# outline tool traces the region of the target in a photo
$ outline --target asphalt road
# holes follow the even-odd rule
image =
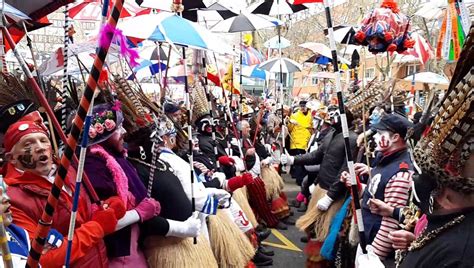
[[[286,268],[301,267],[305,267],[305,262],[306,258],[304,252],[303,252],[305,244],[300,242],[300,238],[305,234],[296,229],[295,226],[289,225],[287,230],[272,230],[272,234],[264,242],[266,247],[275,251],[275,255],[273,258],[273,266],[265,266],[268,267]],[[283,177],[286,183],[285,186],[285,190],[289,200],[294,199],[300,188],[296,184],[290,177],[285,175]],[[303,213],[297,212],[295,208],[291,208],[294,213],[293,218],[296,220]]]

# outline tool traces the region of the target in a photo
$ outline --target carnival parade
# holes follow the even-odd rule
[[[1,0],[0,47],[0,267],[168,268],[252,268],[256,267],[361,268],[401,267],[405,268],[474,267],[474,25],[474,0],[36,0]]]

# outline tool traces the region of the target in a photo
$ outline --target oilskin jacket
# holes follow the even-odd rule
[[[312,127],[312,116],[310,110],[306,115],[299,111],[291,115],[290,120],[294,120],[298,123],[297,125],[289,123],[288,127],[291,139],[290,140],[290,149],[301,149],[306,150],[309,141],[312,134],[310,130]]]
[[[8,186],[7,193],[10,197],[11,207],[13,218],[13,223],[23,228],[28,232],[30,239],[34,239],[37,224],[43,212],[52,184],[45,178],[30,172],[20,172],[12,165],[8,163],[4,171],[4,180]],[[91,204],[85,192],[81,191],[74,235],[71,259],[71,267],[108,267],[105,245],[103,240],[104,232],[99,223],[91,220]],[[68,233],[69,223],[72,205],[72,196],[62,190],[60,194],[59,201],[54,214],[51,228],[57,229],[66,239]],[[51,250],[41,256],[40,263],[42,267],[55,268],[63,267],[65,259],[67,244],[65,240],[60,248]],[[70,189],[74,189],[72,181],[75,177],[75,171],[71,168],[68,172],[65,185]]]

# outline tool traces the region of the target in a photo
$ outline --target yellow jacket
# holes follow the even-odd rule
[[[307,145],[312,134],[311,133],[310,129],[312,129],[312,116],[310,110],[305,116],[301,111],[297,111],[290,116],[290,121],[296,120],[297,124],[292,124],[291,121],[288,125],[288,128],[290,136],[290,149],[302,149],[307,150]]]

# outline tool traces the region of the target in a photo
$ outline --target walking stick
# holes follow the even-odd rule
[[[67,171],[70,166],[72,157],[74,153],[80,133],[96,87],[112,38],[107,38],[103,44],[99,48],[83,95],[81,99],[78,111],[73,121],[74,123],[70,134],[65,145],[65,149],[61,158],[61,162],[50,193],[45,208],[35,232],[35,239],[33,239],[32,247],[28,258],[27,267],[38,267],[38,263],[45,243],[46,237],[52,223],[52,219],[56,205],[67,174]],[[115,27],[119,18],[123,5],[124,0],[116,0],[115,4],[108,22],[113,27]],[[7,40],[13,48],[14,43],[10,36]],[[26,72],[29,79],[33,79],[30,72]],[[2,31],[9,33],[4,26]],[[112,33],[106,33],[111,37]],[[15,54],[19,53],[14,49]],[[37,84],[33,84],[38,88]],[[23,66],[24,69],[28,69]]]
[[[66,107],[66,103],[68,88],[68,75],[67,71],[68,67],[68,54],[69,44],[70,40],[68,31],[70,27],[69,8],[69,4],[66,3],[64,13],[64,44],[63,53],[64,57],[63,66],[62,89],[61,94],[61,128],[64,133],[66,133],[66,120],[67,114]],[[63,147],[63,143],[61,140],[58,149],[58,153],[59,155],[62,147]]]
[[[194,184],[194,179],[193,156],[193,150],[192,137],[191,114],[191,105],[190,94],[188,84],[187,70],[186,61],[186,52],[185,47],[182,47],[182,56],[183,60],[185,77],[184,82],[186,98],[186,106],[187,112],[186,110],[187,120],[187,128],[188,144],[189,148],[188,149],[190,169],[191,183],[191,199],[192,211],[195,212],[195,207]],[[192,243],[197,244],[197,239],[195,236]]]
[[[359,192],[355,175],[353,158],[350,145],[348,124],[345,111],[341,83],[341,75],[339,71],[338,60],[335,41],[330,8],[329,5],[329,0],[323,0],[328,30],[328,34],[330,43],[330,47],[332,55],[332,60],[336,77],[336,91],[338,102],[341,119],[342,130],[343,134],[346,154],[346,158],[351,180],[351,191],[357,219],[360,241],[360,245],[364,254],[366,254],[366,241],[364,232],[364,228],[360,202]]]
[[[70,266],[71,255],[73,238],[74,236],[75,224],[77,216],[78,206],[79,201],[82,178],[83,177],[85,160],[86,155],[89,136],[88,134],[92,120],[92,109],[94,101],[94,97],[93,97],[85,120],[81,143],[81,147],[76,177],[75,192],[74,190],[73,204],[70,219],[68,234],[68,241],[65,260],[65,267],[69,268]]]

